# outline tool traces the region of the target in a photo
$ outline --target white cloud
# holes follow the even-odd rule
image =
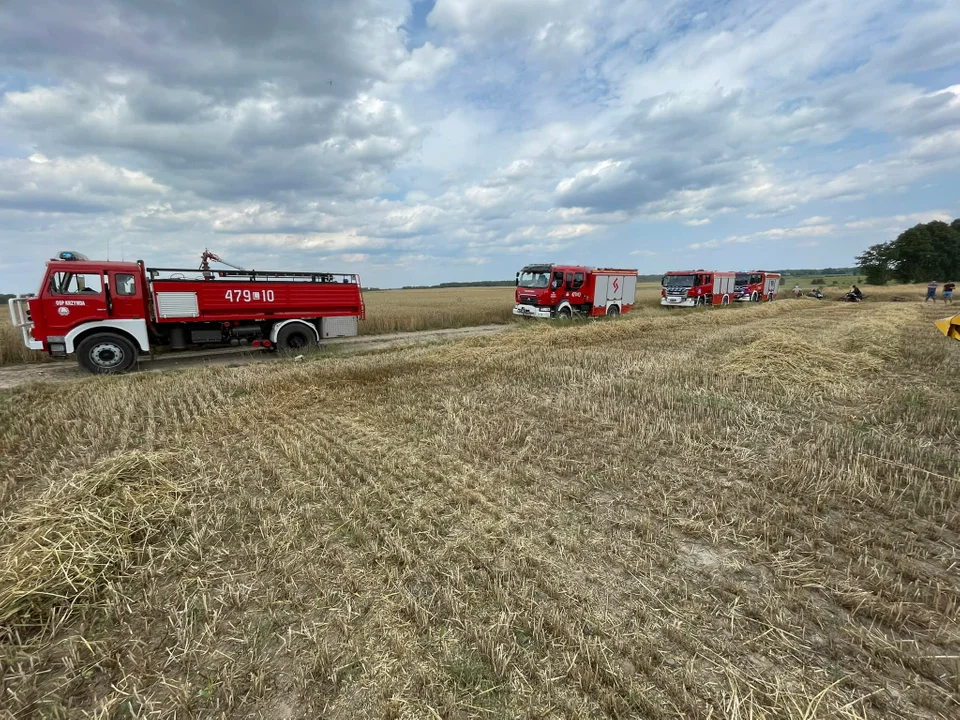
[[[579,3],[571,0],[438,0],[428,16],[428,24],[442,30],[459,33],[475,42],[487,38],[524,36],[552,24],[547,18],[568,17],[574,13]]]
[[[159,184],[145,173],[111,165],[96,157],[62,158],[49,159],[40,154],[33,154],[27,159],[0,159],[0,208],[39,213],[115,213],[144,201],[148,202],[169,192],[169,188]]]
[[[861,245],[923,220],[960,214],[955,206],[927,213],[914,189],[925,183],[941,198],[960,167],[960,86],[945,83],[960,44],[960,9],[947,2],[894,6],[885,0],[848,4],[808,0],[790,4],[745,0],[723,4],[619,0],[437,0],[424,29],[415,30],[408,0],[337,2],[244,0],[242,11],[224,0],[178,6],[94,0],[79,5],[58,0],[10,0],[0,12],[0,131],[4,140],[0,162],[0,252],[8,266],[49,255],[46,245],[68,235],[79,250],[100,248],[106,237],[122,239],[164,258],[217,242],[252,264],[336,260],[387,273],[393,265],[426,276],[433,264],[484,265],[484,272],[506,276],[521,257],[576,251],[612,262],[624,254],[721,247],[733,257],[765,246],[782,252],[821,240],[810,256],[845,265]],[[638,226],[656,223],[664,229],[644,236],[644,251],[635,250]],[[5,269],[0,282],[17,282],[18,276]]]

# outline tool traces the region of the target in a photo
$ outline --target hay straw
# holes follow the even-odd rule
[[[5,524],[3,536],[10,539],[0,549],[0,623],[41,623],[57,609],[90,599],[107,583],[126,573],[159,537],[166,522],[174,515],[191,486],[190,481],[182,477],[180,457],[171,453],[145,453],[136,451],[103,461],[87,471],[77,473],[62,484],[53,485],[33,501],[19,509]]]

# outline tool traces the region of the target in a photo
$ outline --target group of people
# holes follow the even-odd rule
[[[854,284],[851,291],[845,295],[845,299],[853,301],[859,301],[863,299],[863,292]],[[816,287],[806,293],[807,297],[822,299],[824,298],[822,287]],[[799,285],[795,285],[793,292],[795,298],[801,298],[804,294],[803,290]]]
[[[948,282],[943,285],[941,292],[941,297],[945,303],[953,304],[953,293],[955,289],[955,283],[951,282]],[[931,281],[927,286],[927,292],[925,301],[932,301],[936,302],[936,297],[939,284],[935,281]]]
[[[941,290],[939,283],[935,281],[931,281],[927,286],[927,291],[925,301],[936,301],[938,288],[940,291],[940,297],[946,303],[952,304],[955,287],[955,282],[950,282],[944,283]],[[857,302],[863,299],[863,292],[854,284],[851,291],[844,298],[850,301]],[[815,288],[811,292],[807,293],[807,297],[815,297],[819,299],[823,298],[822,288]],[[802,289],[798,284],[793,289],[794,297],[799,298],[805,294]]]

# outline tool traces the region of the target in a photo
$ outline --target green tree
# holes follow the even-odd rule
[[[960,218],[949,224],[939,221],[917,225],[904,231],[893,241],[872,246],[857,258],[858,266],[866,276],[869,284],[882,284],[891,278],[903,283],[913,283],[960,278]]]
[[[869,248],[857,258],[858,267],[863,271],[866,277],[866,283],[872,285],[885,285],[891,279],[890,258],[887,249],[887,244],[876,244]]]

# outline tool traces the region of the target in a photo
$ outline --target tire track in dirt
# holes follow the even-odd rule
[[[430,330],[332,339],[324,341],[320,346],[320,350],[335,349],[338,355],[347,355],[438,342],[445,340],[497,334],[508,331],[517,325],[486,325],[464,328]],[[136,373],[161,372],[196,367],[224,365],[237,366],[254,363],[273,362],[283,359],[275,353],[244,348],[226,348],[208,351],[172,352],[140,359]],[[0,367],[0,390],[11,389],[32,383],[54,383],[81,380],[91,376],[78,368],[74,361],[67,359],[59,362],[13,365]]]

